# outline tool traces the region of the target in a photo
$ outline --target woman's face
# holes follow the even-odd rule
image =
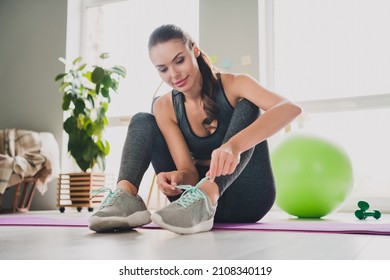
[[[190,49],[188,45],[179,40],[171,40],[163,43],[159,43],[150,49],[149,54],[151,60],[158,72],[163,81],[175,89],[181,92],[187,92],[195,90],[200,90],[201,82],[201,77],[195,53],[200,51],[196,48]]]

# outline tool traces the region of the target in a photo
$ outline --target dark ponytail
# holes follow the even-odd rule
[[[211,62],[206,54],[202,50],[201,53],[197,58],[198,64],[202,78],[201,97],[206,116],[202,123],[205,128],[208,128],[212,121],[219,119],[219,111],[216,102],[216,93],[218,89],[218,79],[213,69],[214,69]],[[162,25],[154,30],[151,34],[149,38],[148,48],[150,49],[159,43],[163,43],[172,40],[181,40],[183,44],[187,44],[191,50],[195,44],[194,40],[183,30],[177,26],[173,25]]]
[[[219,112],[218,108],[216,104],[216,95],[218,88],[218,81],[216,76],[213,70],[211,62],[206,54],[202,50],[197,59],[202,78],[201,98],[203,103],[203,107],[206,113],[207,117],[203,120],[202,125],[206,128],[211,124],[214,119],[219,120]]]

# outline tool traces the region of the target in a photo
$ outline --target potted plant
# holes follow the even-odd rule
[[[107,68],[96,65],[91,66],[83,62],[83,57],[79,57],[72,61],[71,68],[60,74],[55,77],[55,81],[60,83],[59,90],[63,95],[62,108],[66,115],[63,127],[68,136],[68,142],[67,149],[69,154],[75,161],[80,169],[85,173],[92,174],[95,167],[99,168],[102,173],[105,169],[105,158],[109,154],[110,148],[109,142],[103,136],[104,130],[108,123],[106,115],[111,99],[112,92],[117,92],[120,79],[126,77],[126,69],[122,66],[115,66]],[[100,59],[108,59],[108,54],[104,53],[100,55]],[[71,182],[73,178],[67,177],[65,180]],[[66,65],[66,61],[62,58],[59,59]],[[83,196],[84,201],[87,197]]]

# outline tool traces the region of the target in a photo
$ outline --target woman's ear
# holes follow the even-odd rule
[[[199,57],[199,56],[201,53],[200,48],[196,45],[194,45],[193,49],[195,57]]]

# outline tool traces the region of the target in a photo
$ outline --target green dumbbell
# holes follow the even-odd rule
[[[358,207],[361,209],[355,211],[355,215],[358,219],[362,220],[365,219],[370,216],[376,218],[374,219],[379,219],[381,216],[381,212],[377,210],[373,210],[372,212],[367,212],[368,208],[369,210],[369,205],[367,202],[363,201],[359,201],[358,203]]]

